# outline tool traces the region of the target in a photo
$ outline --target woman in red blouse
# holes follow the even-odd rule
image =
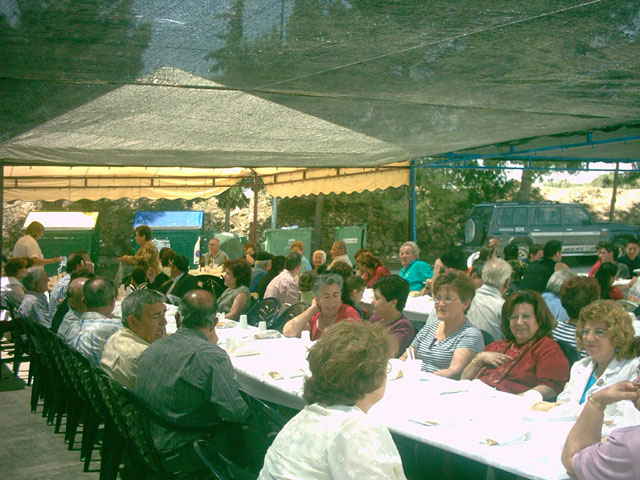
[[[537,391],[545,400],[555,398],[562,390],[569,376],[570,364],[559,346],[551,337],[551,333],[556,324],[554,317],[538,292],[525,290],[513,293],[505,302],[502,309],[502,329],[505,336],[504,340],[494,342],[485,347],[484,351],[479,353],[465,369],[462,374],[462,379],[478,378],[487,384],[499,390],[516,394],[522,394],[530,390]]]
[[[382,263],[379,259],[369,252],[365,252],[358,257],[357,262],[358,269],[364,274],[363,277],[367,283],[367,288],[372,288],[372,287],[376,280],[391,273]]]

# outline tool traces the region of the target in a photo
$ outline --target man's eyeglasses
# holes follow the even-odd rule
[[[603,329],[597,329],[593,330],[589,329],[580,329],[578,330],[577,331],[577,335],[581,338],[587,337],[590,333],[593,333],[594,337],[598,339],[601,339],[606,337],[607,335],[607,331]]]

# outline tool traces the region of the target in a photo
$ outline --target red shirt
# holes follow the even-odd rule
[[[363,277],[367,283],[367,288],[372,288],[374,283],[380,278],[387,275],[391,274],[387,267],[383,266],[378,266],[375,271],[373,275],[365,274]]]
[[[560,393],[569,377],[570,369],[569,362],[558,344],[551,337],[542,337],[541,339],[519,346],[506,339],[494,342],[485,347],[484,351],[500,352],[514,357],[514,361],[506,362],[498,368],[483,367],[476,376],[485,383],[501,391],[517,394],[524,392],[539,385],[545,385]]]
[[[360,324],[361,320],[359,313],[352,307],[348,305],[343,303],[340,308],[338,312],[336,320],[334,324],[339,322],[343,320],[359,322]],[[321,313],[319,312],[312,316],[312,317],[309,321],[311,332],[311,339],[315,340],[321,336],[323,332],[318,329],[318,319]]]

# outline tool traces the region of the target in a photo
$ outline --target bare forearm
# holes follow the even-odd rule
[[[310,319],[316,312],[314,308],[310,307],[302,313],[287,322],[283,328],[283,334],[288,337],[296,337],[300,335],[301,331],[305,329],[309,324]]]
[[[562,452],[561,460],[568,472],[574,473],[573,460],[575,453],[591,445],[598,443],[601,438],[601,432],[604,416],[604,412],[593,406],[591,403],[587,402],[583,410],[569,433]]]
[[[550,387],[546,385],[539,385],[531,389],[537,391],[542,395],[544,401],[545,400],[549,400],[554,398],[557,396],[557,392],[553,389]]]
[[[476,376],[483,366],[481,362],[476,360],[478,358],[477,356],[466,366],[461,375],[461,379],[465,380],[468,379],[472,379]]]

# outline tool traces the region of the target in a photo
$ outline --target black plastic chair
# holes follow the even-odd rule
[[[217,300],[226,288],[223,279],[214,275],[205,274],[201,274],[196,276],[197,282],[199,287],[203,289],[212,292],[215,296]]]
[[[267,323],[267,328],[277,330],[282,333],[283,327],[288,321],[304,312],[309,306],[304,302],[299,302],[288,307],[276,318]]]
[[[215,480],[253,480],[258,476],[244,469],[239,467],[222,455],[213,443],[205,439],[196,439],[193,446],[196,453],[202,462],[209,470]]]
[[[269,297],[255,303],[247,312],[247,323],[252,326],[257,326],[260,321],[264,321],[268,324],[274,320],[278,316],[280,309],[280,300],[274,297]]]
[[[568,342],[563,340],[556,340],[556,341],[569,361],[571,367],[576,361],[580,360],[580,356],[579,352],[576,347],[575,347]]]
[[[483,339],[485,347],[486,346],[495,341],[492,335],[488,332],[484,330],[480,329]]]

